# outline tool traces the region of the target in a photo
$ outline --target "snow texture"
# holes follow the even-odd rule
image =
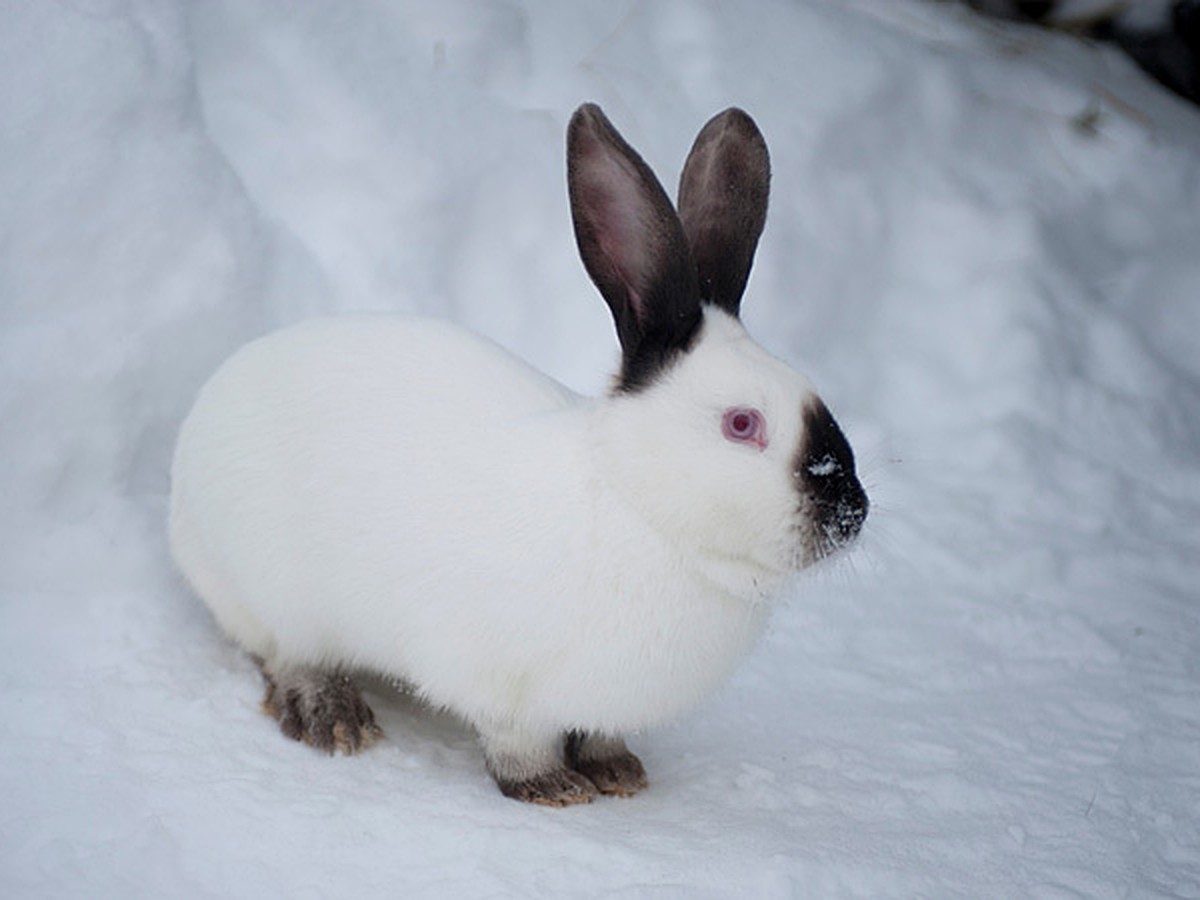
[[[915,0],[765,0],[755,6],[672,1],[376,3],[126,0],[0,1],[0,703],[0,897],[494,897],[499,896],[1200,897],[1200,113],[1151,82],[1115,50],[984,20],[959,5]],[[773,202],[743,311],[750,331],[816,382],[857,450],[873,505],[864,540],[852,556],[797,581],[762,642],[722,691],[677,724],[630,738],[653,782],[639,797],[551,811],[502,798],[468,729],[379,685],[368,694],[389,739],[357,758],[328,758],[284,738],[259,709],[260,680],[170,569],[163,524],[173,434],[205,376],[244,340],[321,311],[390,309],[437,313],[491,336],[577,390],[602,391],[617,358],[610,319],[576,257],[566,203],[562,136],[572,109],[597,100],[671,188],[695,131],[713,112],[735,103],[754,114],[773,152]]]

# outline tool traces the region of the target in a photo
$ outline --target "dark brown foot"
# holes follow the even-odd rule
[[[645,770],[640,760],[626,748],[621,738],[603,738],[572,731],[566,738],[565,752],[568,765],[593,783],[601,794],[625,797],[632,796],[649,785]]]
[[[332,755],[338,751],[350,755],[365,749],[382,736],[371,709],[364,701],[358,688],[348,676],[306,668],[270,671],[263,665],[262,670],[267,685],[262,709],[279,721],[283,734]]]
[[[647,776],[641,761],[631,753],[627,752],[622,755],[600,760],[582,761],[576,765],[576,771],[588,778],[602,794],[625,797],[632,796],[648,786]]]
[[[509,781],[497,777],[497,784],[505,796],[526,802],[555,807],[562,807],[591,802],[598,794],[597,788],[588,778],[573,770],[561,767],[521,781]]]

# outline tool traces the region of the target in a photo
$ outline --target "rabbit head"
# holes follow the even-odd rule
[[[611,310],[622,350],[621,368],[598,416],[596,441],[607,481],[646,521],[682,551],[744,574],[763,595],[772,592],[774,579],[811,564],[850,542],[858,533],[867,513],[867,498],[856,476],[853,453],[840,429],[807,380],[759,346],[745,331],[737,314],[766,214],[770,164],[765,142],[750,116],[735,108],[718,114],[701,129],[682,171],[677,213],[652,171],[594,104],[577,109],[568,129],[568,183],[576,237],[584,265]]]

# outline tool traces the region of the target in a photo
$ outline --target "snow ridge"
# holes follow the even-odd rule
[[[981,21],[956,4],[769,0],[751,17],[734,8],[672,2],[340,5],[296,2],[285,17],[268,1],[29,3],[0,2],[0,397],[4,508],[0,518],[0,892],[4,897],[207,896],[1200,896],[1200,606],[1200,390],[1199,333],[1200,113],[1148,80],[1115,50]],[[855,446],[874,505],[861,550],[801,580],[753,655],[721,693],[678,724],[631,738],[652,779],[644,795],[564,812],[527,808],[496,793],[471,734],[381,683],[368,692],[388,739],[358,758],[326,758],[282,738],[261,711],[254,665],[230,648],[169,567],[162,528],[174,431],[203,379],[241,342],[314,313],[387,308],[435,313],[487,334],[578,391],[602,391],[616,356],[609,318],[576,258],[567,215],[562,147],[565,119],[582,100],[598,101],[669,184],[689,138],[711,113],[735,103],[753,113],[773,150],[772,207],[748,291],[747,328],[815,381]]]

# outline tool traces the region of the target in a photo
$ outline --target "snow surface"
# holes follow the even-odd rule
[[[1116,51],[978,18],[959,5],[918,0],[764,0],[753,7],[712,2],[274,3],[269,0],[0,2],[0,713],[0,897],[749,896],[1200,897],[1200,113],[1153,84]],[[745,305],[748,328],[817,382],[858,451],[875,506],[856,553],[798,583],[761,644],[725,689],[680,723],[631,738],[653,779],[644,795],[558,811],[501,798],[467,729],[378,686],[370,695],[390,739],[359,758],[327,758],[283,738],[261,711],[254,667],[223,639],[168,566],[162,523],[172,437],[199,384],[224,356],[250,337],[321,310],[396,309],[438,313],[490,335],[578,390],[602,391],[617,354],[608,315],[576,258],[566,205],[562,134],[571,110],[595,99],[671,186],[694,133],[712,112],[736,103],[756,116],[774,155],[772,208]]]

